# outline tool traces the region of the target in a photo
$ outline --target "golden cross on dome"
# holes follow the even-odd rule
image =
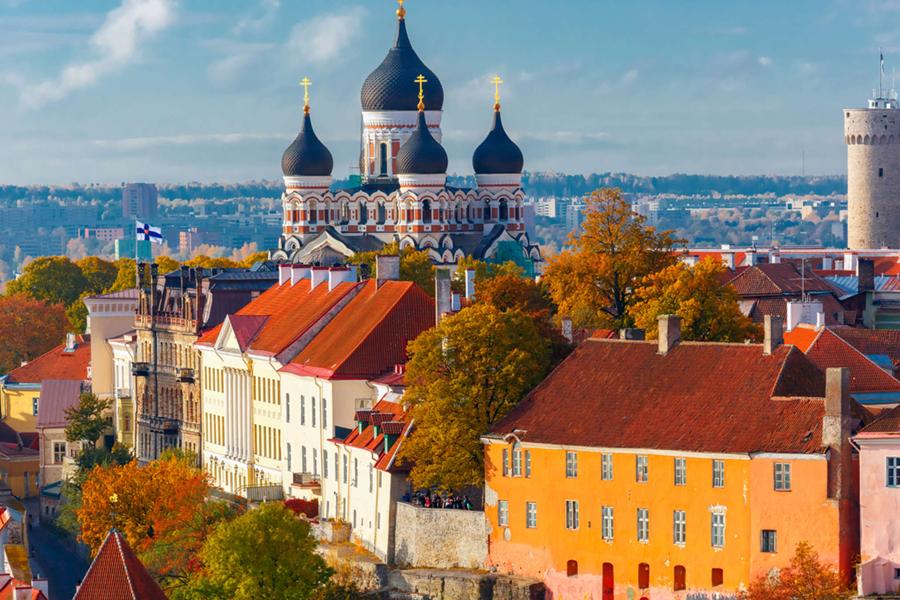
[[[495,93],[494,100],[495,98],[495,103],[494,107],[495,111],[499,111],[500,107],[500,85],[504,83],[504,82],[499,75],[493,77],[491,81],[495,87]]]
[[[300,85],[304,87],[304,113],[309,113],[309,88],[312,84],[311,80],[307,77],[305,77],[301,80]]]
[[[404,19],[406,14],[406,11],[403,5],[404,5],[404,0],[397,0],[399,5],[399,7],[396,13],[399,19]]]
[[[429,81],[421,74],[414,80],[419,86],[419,92],[418,96],[419,102],[417,109],[422,112],[425,108],[424,101],[424,84]]]

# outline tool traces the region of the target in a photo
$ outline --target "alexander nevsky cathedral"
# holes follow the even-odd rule
[[[332,191],[333,156],[314,131],[307,92],[301,131],[282,156],[285,190],[282,198],[284,211],[283,232],[273,259],[308,264],[334,264],[355,253],[376,250],[392,242],[426,251],[436,264],[453,264],[466,255],[489,261],[511,260],[528,267],[541,260],[539,249],[526,235],[523,211],[524,194],[521,185],[524,155],[503,129],[499,93],[495,90],[492,128],[473,154],[472,161],[477,186],[473,189],[447,186],[448,155],[442,146],[441,123],[444,95],[440,80],[421,60],[410,43],[403,0],[399,0],[397,39],[380,65],[366,79],[361,90],[362,134],[359,161],[361,184],[355,188]]]

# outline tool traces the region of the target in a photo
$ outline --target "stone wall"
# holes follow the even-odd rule
[[[482,511],[424,508],[398,502],[396,517],[394,563],[402,567],[422,567],[442,569],[459,568],[483,569],[487,560],[489,527]]]

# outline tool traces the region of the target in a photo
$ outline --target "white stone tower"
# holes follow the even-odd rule
[[[884,90],[879,83],[879,89],[875,89],[866,109],[845,109],[845,141],[848,147],[848,249],[900,248],[900,114],[896,92]]]

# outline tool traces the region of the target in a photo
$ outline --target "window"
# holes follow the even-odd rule
[[[312,462],[312,472],[314,476],[318,476],[318,453],[315,448],[311,448]]]
[[[285,394],[285,419],[287,423],[290,423],[290,398],[289,394]]]
[[[649,511],[645,508],[637,508],[637,538],[639,542],[643,542],[645,543],[649,541]]]
[[[305,414],[306,410],[305,403],[305,397],[301,394],[300,401],[300,426],[305,425]]]
[[[648,480],[648,457],[640,455],[636,457],[636,482],[641,483],[646,483]]]
[[[53,460],[54,464],[61,464],[66,454],[66,442],[56,441],[53,444]]]
[[[508,505],[508,501],[504,500],[500,500],[498,503],[498,525],[501,527],[507,527],[509,520]]]
[[[502,450],[502,473],[504,477],[509,477],[509,451],[507,447]]]
[[[724,576],[723,569],[719,568],[713,568],[711,575],[711,583],[713,587],[721,586],[724,581]]]
[[[775,553],[777,550],[777,545],[776,530],[761,530],[761,544],[760,551],[764,553]]]
[[[601,459],[601,479],[608,481],[613,479],[613,454],[602,454]]]
[[[577,561],[573,560],[567,560],[567,577],[572,577],[577,576],[578,572],[578,565]]]
[[[579,512],[578,501],[572,500],[566,500],[566,528],[572,530],[577,530],[579,526]]]
[[[774,463],[774,489],[777,491],[791,491],[791,465],[788,463]]]
[[[39,397],[35,397],[34,399],[33,397],[33,416],[37,416],[38,415],[38,411]]]
[[[576,452],[570,451],[566,451],[566,478],[577,478],[577,456]]]
[[[301,472],[306,473],[308,472],[307,467],[307,449],[304,445],[301,448]]]
[[[674,583],[673,587],[674,591],[686,590],[686,571],[685,567],[680,565],[676,565],[674,569]]]
[[[347,455],[342,456],[343,476],[343,483],[347,484],[348,480],[348,459]]]
[[[673,543],[677,545],[682,545],[686,543],[686,512],[683,510],[675,510],[673,513]]]
[[[887,457],[886,460],[887,473],[886,482],[887,487],[900,487],[900,457]]]
[[[292,470],[292,451],[291,444],[287,442],[286,449],[286,456],[287,468],[290,473]]]
[[[638,588],[643,589],[648,589],[650,581],[650,568],[648,563],[640,563],[638,567]]]
[[[517,442],[513,444],[512,451],[512,477],[522,477],[522,453],[520,443]]]
[[[358,487],[358,459],[354,457],[353,466],[354,464],[353,485],[354,487]]]
[[[311,409],[310,413],[311,421],[311,426],[316,428],[316,399],[313,397],[311,397]]]
[[[322,427],[327,429],[328,415],[328,408],[327,399],[322,398]]]
[[[725,465],[723,460],[713,460],[712,464],[713,468],[712,483],[713,487],[718,488],[724,487],[725,469]]]
[[[327,451],[323,449],[322,452],[323,475],[323,479],[328,477],[328,458]]]
[[[878,171],[878,175],[879,177],[883,177],[883,168],[879,168]]]
[[[686,458],[674,458],[674,484],[677,486],[686,486]]]
[[[725,544],[725,515],[724,511],[718,510],[714,510],[711,514],[711,545],[716,548],[722,548]]]
[[[610,506],[603,506],[601,510],[601,535],[603,540],[608,541],[612,541],[614,538],[614,509]]]
[[[525,460],[525,477],[530,479],[531,475],[531,454],[529,449],[524,452]]]
[[[536,502],[526,502],[526,527],[530,529],[536,528],[537,514],[537,506]]]
[[[895,568],[894,571],[894,579],[900,579],[900,568]]]
[[[374,489],[374,486],[373,467],[371,463],[368,466],[369,493],[372,493]]]

